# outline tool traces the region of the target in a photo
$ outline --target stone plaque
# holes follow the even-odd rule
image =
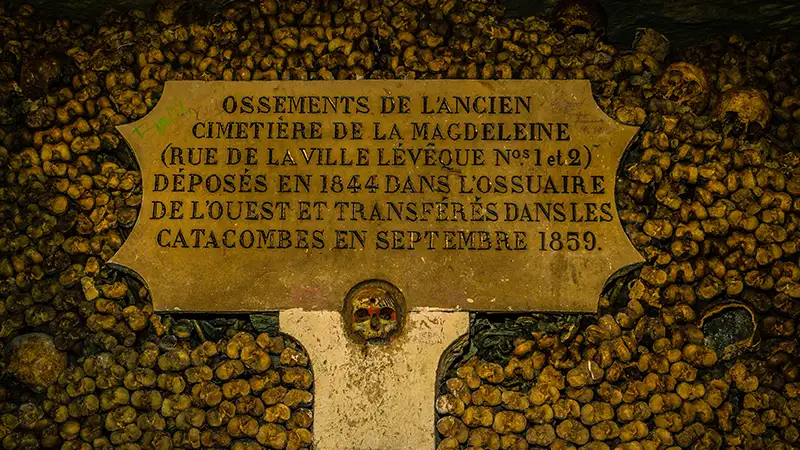
[[[343,296],[358,282],[370,279],[388,280],[402,291],[410,311],[418,307],[494,311],[595,311],[602,286],[614,271],[641,259],[623,232],[614,201],[615,176],[621,155],[637,129],[617,123],[602,112],[593,100],[589,81],[363,80],[355,81],[167,82],[159,103],[145,118],[118,128],[135,152],[142,174],[143,206],[133,231],[112,262],[136,271],[150,288],[156,310],[205,311],[259,311],[271,309],[340,310]]]

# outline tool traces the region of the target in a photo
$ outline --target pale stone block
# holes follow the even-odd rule
[[[401,333],[386,345],[357,343],[347,335],[341,314],[337,311],[307,311],[298,309],[280,311],[281,331],[297,339],[305,348],[311,360],[314,374],[314,439],[317,450],[432,450],[435,446],[435,402],[437,371],[442,354],[458,338],[469,331],[469,312],[425,309],[409,311]]]

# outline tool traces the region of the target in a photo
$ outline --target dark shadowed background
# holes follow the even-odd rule
[[[669,38],[675,48],[701,42],[713,37],[735,33],[750,37],[784,32],[793,33],[800,31],[800,0],[763,1],[755,0],[673,0],[669,1],[651,0],[601,0],[609,16],[609,40],[615,43],[626,44],[631,42],[636,28],[641,27],[655,28]],[[122,10],[137,8],[146,10],[155,0],[27,0],[45,15],[74,18],[93,19],[109,6]],[[506,0],[508,16],[515,17],[529,15],[547,15],[557,0]],[[227,2],[222,0],[211,0],[204,2],[210,11]]]

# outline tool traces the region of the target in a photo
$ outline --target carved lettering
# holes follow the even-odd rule
[[[602,284],[615,270],[640,259],[622,231],[614,200],[614,181],[620,157],[636,128],[621,125],[604,115],[594,103],[588,81],[430,81],[364,80],[353,82],[167,82],[163,97],[148,117],[186,108],[196,113],[176,115],[154,135],[137,134],[137,123],[118,127],[138,156],[143,179],[143,208],[135,229],[113,261],[139,273],[153,292],[155,308],[197,311],[247,311],[288,308],[337,309],[343,293],[358,280],[384,278],[402,289],[411,306],[489,310],[594,311]]]

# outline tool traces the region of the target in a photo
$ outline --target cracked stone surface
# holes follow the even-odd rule
[[[280,312],[280,330],[297,339],[305,348],[312,362],[315,382],[314,395],[314,437],[317,450],[408,450],[431,449],[435,447],[434,412],[437,371],[441,357],[452,343],[469,331],[469,313],[422,309],[409,312],[401,333],[386,345],[358,343],[349,337],[340,313],[336,311],[308,311],[292,309]]]

